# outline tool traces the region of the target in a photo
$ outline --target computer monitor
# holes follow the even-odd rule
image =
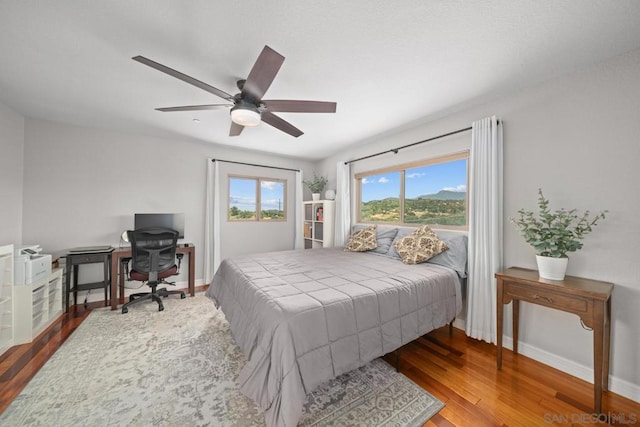
[[[162,227],[172,229],[178,231],[179,235],[179,238],[184,238],[184,213],[136,213],[134,216],[134,229],[137,229],[151,227]]]

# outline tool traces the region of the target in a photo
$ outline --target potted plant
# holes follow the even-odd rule
[[[320,194],[323,190],[328,182],[327,179],[322,176],[318,176],[314,171],[313,179],[305,180],[303,182],[312,193],[312,198],[314,201],[319,200]]]
[[[605,219],[606,210],[599,213],[592,218],[588,210],[580,215],[576,209],[566,210],[561,208],[552,212],[549,208],[549,201],[545,198],[541,189],[538,189],[538,204],[539,210],[537,214],[520,208],[518,218],[510,218],[525,239],[535,250],[539,273],[541,277],[553,280],[563,280],[568,262],[568,253],[576,251],[583,247],[582,239],[592,231],[592,227],[597,225],[598,221]]]

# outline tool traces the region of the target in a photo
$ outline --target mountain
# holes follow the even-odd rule
[[[435,194],[426,195],[422,195],[416,198],[419,199],[423,199],[444,200],[466,200],[466,192],[458,192],[445,190],[441,190]]]

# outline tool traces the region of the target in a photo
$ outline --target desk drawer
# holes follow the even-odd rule
[[[105,254],[82,254],[80,255],[67,256],[69,260],[70,258],[70,263],[74,265],[79,264],[97,263],[101,263],[105,262]]]
[[[517,299],[533,303],[576,313],[584,313],[588,311],[588,303],[586,299],[581,298],[574,296],[569,296],[546,290],[532,288],[528,286],[523,286],[513,283],[505,283],[505,294]]]

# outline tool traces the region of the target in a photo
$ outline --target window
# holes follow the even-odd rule
[[[286,181],[277,179],[229,176],[229,200],[228,221],[282,221],[286,220]]]
[[[401,176],[401,172],[391,172],[383,174],[366,176],[361,179],[361,217],[363,221],[382,222],[400,222],[400,208]]]
[[[260,180],[260,192],[261,220],[285,220],[285,184],[283,181],[269,180]]]
[[[451,155],[381,170],[356,174],[357,192],[359,196],[357,217],[360,222],[415,224],[427,224],[447,228],[467,228],[467,176],[468,152]]]

